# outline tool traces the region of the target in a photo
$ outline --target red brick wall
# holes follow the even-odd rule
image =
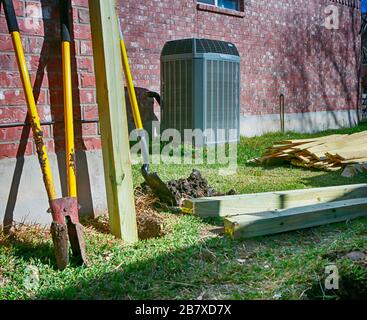
[[[208,11],[208,6],[200,5],[194,0],[169,1],[155,0],[151,1],[137,0],[124,2],[124,7],[119,7],[136,85],[159,91],[159,60],[161,48],[167,40],[189,37],[201,37],[226,40],[236,44],[241,54],[242,63],[241,114],[262,114],[277,113],[279,109],[279,94],[284,93],[287,106],[286,112],[300,112],[356,108],[358,88],[358,71],[360,54],[359,31],[360,19],[358,5],[359,1],[329,0],[243,0],[243,13],[234,16],[232,11],[222,10]],[[340,30],[329,30],[321,26],[327,16],[324,12],[326,5],[337,5],[340,10]]]
[[[354,8],[357,0],[243,0],[243,12],[239,14],[224,10],[210,11],[207,6],[197,5],[196,0],[173,1],[169,0],[129,0],[120,2],[119,11],[136,86],[159,92],[160,83],[160,53],[165,41],[190,37],[202,37],[227,40],[235,43],[241,52],[242,63],[241,114],[269,114],[278,112],[279,93],[284,93],[286,101],[286,112],[298,112],[353,109],[357,106],[359,62],[360,58],[359,25],[359,9]],[[14,0],[21,30],[22,37],[40,114],[43,122],[56,121],[53,125],[44,125],[46,141],[50,151],[63,151],[63,108],[60,48],[57,1],[52,0],[30,1]],[[73,73],[75,124],[78,148],[91,150],[100,148],[97,123],[82,123],[87,120],[92,121],[98,117],[94,84],[93,63],[87,0],[73,0],[73,32],[75,40],[73,63]],[[0,124],[26,122],[26,108],[14,54],[2,11],[0,17]],[[0,128],[0,158],[35,154],[35,149],[31,140],[29,126],[10,128]],[[321,25],[325,18],[324,8],[331,4],[338,6],[340,10],[340,30],[328,30]]]
[[[50,0],[30,1],[13,0],[15,7],[26,57],[37,104],[42,123],[56,122],[51,125],[43,125],[47,145],[50,152],[58,152],[64,150],[63,100],[61,58],[61,49],[59,31],[59,16],[58,1]],[[72,2],[73,6],[73,30],[75,41],[72,47],[72,61],[76,139],[78,149],[100,149],[101,145],[98,133],[98,123],[82,123],[80,119],[87,120],[96,119],[98,116],[94,86],[93,60],[91,47],[88,5],[88,0],[77,0]],[[0,19],[0,124],[26,123],[27,108],[16,63],[16,59],[2,9]],[[0,158],[36,154],[29,126],[20,126],[8,128],[0,128]]]

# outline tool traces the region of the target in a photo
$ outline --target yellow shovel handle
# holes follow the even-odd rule
[[[122,57],[123,67],[127,84],[128,93],[131,106],[134,120],[137,129],[141,130],[143,127],[140,113],[136,96],[135,88],[134,88],[132,76],[129,64],[126,48],[123,38],[121,37],[120,41],[121,47]]]
[[[66,145],[66,165],[67,177],[68,193],[69,197],[77,197],[76,174],[75,151],[74,133],[73,112],[73,101],[71,63],[71,53],[70,44],[72,40],[70,29],[70,13],[71,9],[69,0],[59,0],[60,12],[60,27],[61,33],[62,55],[63,86],[64,104],[65,141]]]
[[[142,122],[136,95],[129,63],[127,52],[122,32],[121,25],[119,25],[120,31],[120,44],[121,48],[122,58],[123,67],[127,85],[129,99],[136,128],[141,139],[142,154],[144,166],[145,165],[147,169],[149,166],[149,149]]]
[[[68,195],[71,197],[77,197],[76,175],[75,152],[74,132],[73,113],[72,86],[71,66],[70,51],[70,42],[66,41],[62,41],[62,57],[63,79],[64,108],[65,137],[66,149],[66,159],[68,187]]]
[[[23,87],[25,93],[28,110],[29,114],[36,147],[42,171],[43,177],[49,200],[56,200],[56,191],[55,193],[53,178],[46,147],[43,140],[43,132],[41,128],[40,121],[33,93],[33,91],[27,66],[25,58],[21,40],[18,30],[11,33],[14,48],[15,48],[18,66],[22,81]]]

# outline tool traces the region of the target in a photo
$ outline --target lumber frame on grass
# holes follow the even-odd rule
[[[367,198],[358,198],[344,201],[338,201],[288,209],[279,211],[271,211],[228,217],[224,220],[225,232],[233,238],[248,238],[273,234],[313,227],[333,223],[345,221],[360,217],[367,216]]]
[[[97,98],[100,124],[106,188],[111,232],[116,236],[130,243],[138,240],[131,165],[129,146],[128,130],[123,77],[122,61],[120,47],[118,20],[115,10],[115,0],[89,0],[89,4],[96,80]]]
[[[284,209],[334,201],[367,197],[367,184],[358,184],[354,185],[348,185],[320,188],[304,189],[287,191],[271,192],[230,196],[185,200],[183,210],[184,212],[196,215],[202,217],[216,217],[220,216],[224,217],[280,209]]]

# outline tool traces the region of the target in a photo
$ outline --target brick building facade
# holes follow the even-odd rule
[[[241,53],[241,134],[250,135],[279,130],[279,98],[282,93],[285,98],[286,130],[305,131],[315,131],[333,127],[348,126],[357,123],[357,116],[360,58],[360,20],[359,1],[327,0],[284,1],[272,0],[249,0],[239,1],[239,11],[227,10],[200,3],[200,1],[186,0],[177,5],[164,1],[130,1],[119,9],[125,33],[136,85],[147,89],[159,91],[160,68],[159,61],[161,49],[167,40],[194,37],[210,38],[234,42]],[[326,8],[331,5],[337,7],[339,18],[339,29],[328,29],[324,25],[330,12]]]
[[[171,1],[167,0],[131,0],[120,1],[117,9],[123,29],[135,83],[147,125],[155,117],[159,118],[159,107],[143,94],[148,90],[160,92],[160,54],[165,42],[172,39],[199,37],[230,41],[237,45],[241,55],[241,134],[248,135],[279,130],[279,97],[281,93],[285,96],[286,130],[311,131],[335,127],[354,125],[358,120],[358,108],[360,57],[360,0],[239,0],[238,10],[230,10],[190,0]],[[61,52],[58,17],[58,2],[51,0],[32,1],[24,0],[14,0],[31,77],[48,147],[59,164],[62,158],[55,155],[62,152],[64,147],[63,104],[61,66]],[[1,11],[0,21],[0,175],[10,181],[0,191],[0,218],[4,211],[9,213],[15,206],[9,199],[17,195],[9,195],[10,183],[17,178],[14,170],[21,161],[15,160],[27,155],[23,172],[36,166],[35,151],[29,126],[22,125],[26,120],[26,106],[10,37],[8,33],[4,16]],[[79,165],[79,175],[84,174],[89,184],[93,184],[93,177],[88,173],[94,162],[99,163],[100,144],[93,66],[93,58],[88,9],[88,0],[72,0],[73,12],[73,73],[75,124],[78,150],[82,151],[79,156],[85,165]],[[339,25],[337,29],[326,28],[324,24],[329,14],[327,9],[331,4],[336,8]],[[94,195],[85,200],[85,211],[93,206],[95,211],[104,211],[103,198]],[[89,194],[98,192],[86,184]],[[39,189],[42,190],[41,178]],[[103,169],[100,174],[103,180]]]

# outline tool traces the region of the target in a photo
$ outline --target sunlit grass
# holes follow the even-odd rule
[[[210,230],[222,223],[219,219],[203,220],[195,217],[166,213],[172,225],[171,232],[162,238],[142,241],[134,245],[127,245],[107,234],[100,232],[92,226],[86,226],[86,241],[90,267],[78,267],[72,264],[63,272],[56,271],[50,236],[46,230],[34,227],[19,228],[11,239],[0,234],[0,299],[28,299],[32,298],[73,299],[199,299],[302,299],[317,286],[323,283],[325,266],[335,262],[340,268],[362,283],[366,278],[366,270],[348,260],[332,261],[329,257],[329,253],[356,250],[367,250],[367,219],[360,219],[350,222],[330,225],[273,236],[235,242]],[[237,174],[230,176],[218,176],[219,165],[153,165],[152,169],[158,172],[164,181],[188,176],[193,168],[199,169],[213,187],[222,192],[234,188],[240,193],[246,193],[328,186],[367,182],[365,174],[351,179],[343,178],[340,174],[296,168],[289,165],[266,168],[246,164],[247,160],[261,155],[267,146],[278,140],[311,137],[307,135],[291,133],[283,134],[276,133],[250,139],[242,138],[238,151],[239,163]],[[39,280],[31,289],[28,285],[30,265],[39,270]],[[133,169],[135,186],[143,181],[137,164]],[[337,131],[343,134],[367,129],[367,124],[356,128]],[[328,132],[317,135],[334,133]]]

